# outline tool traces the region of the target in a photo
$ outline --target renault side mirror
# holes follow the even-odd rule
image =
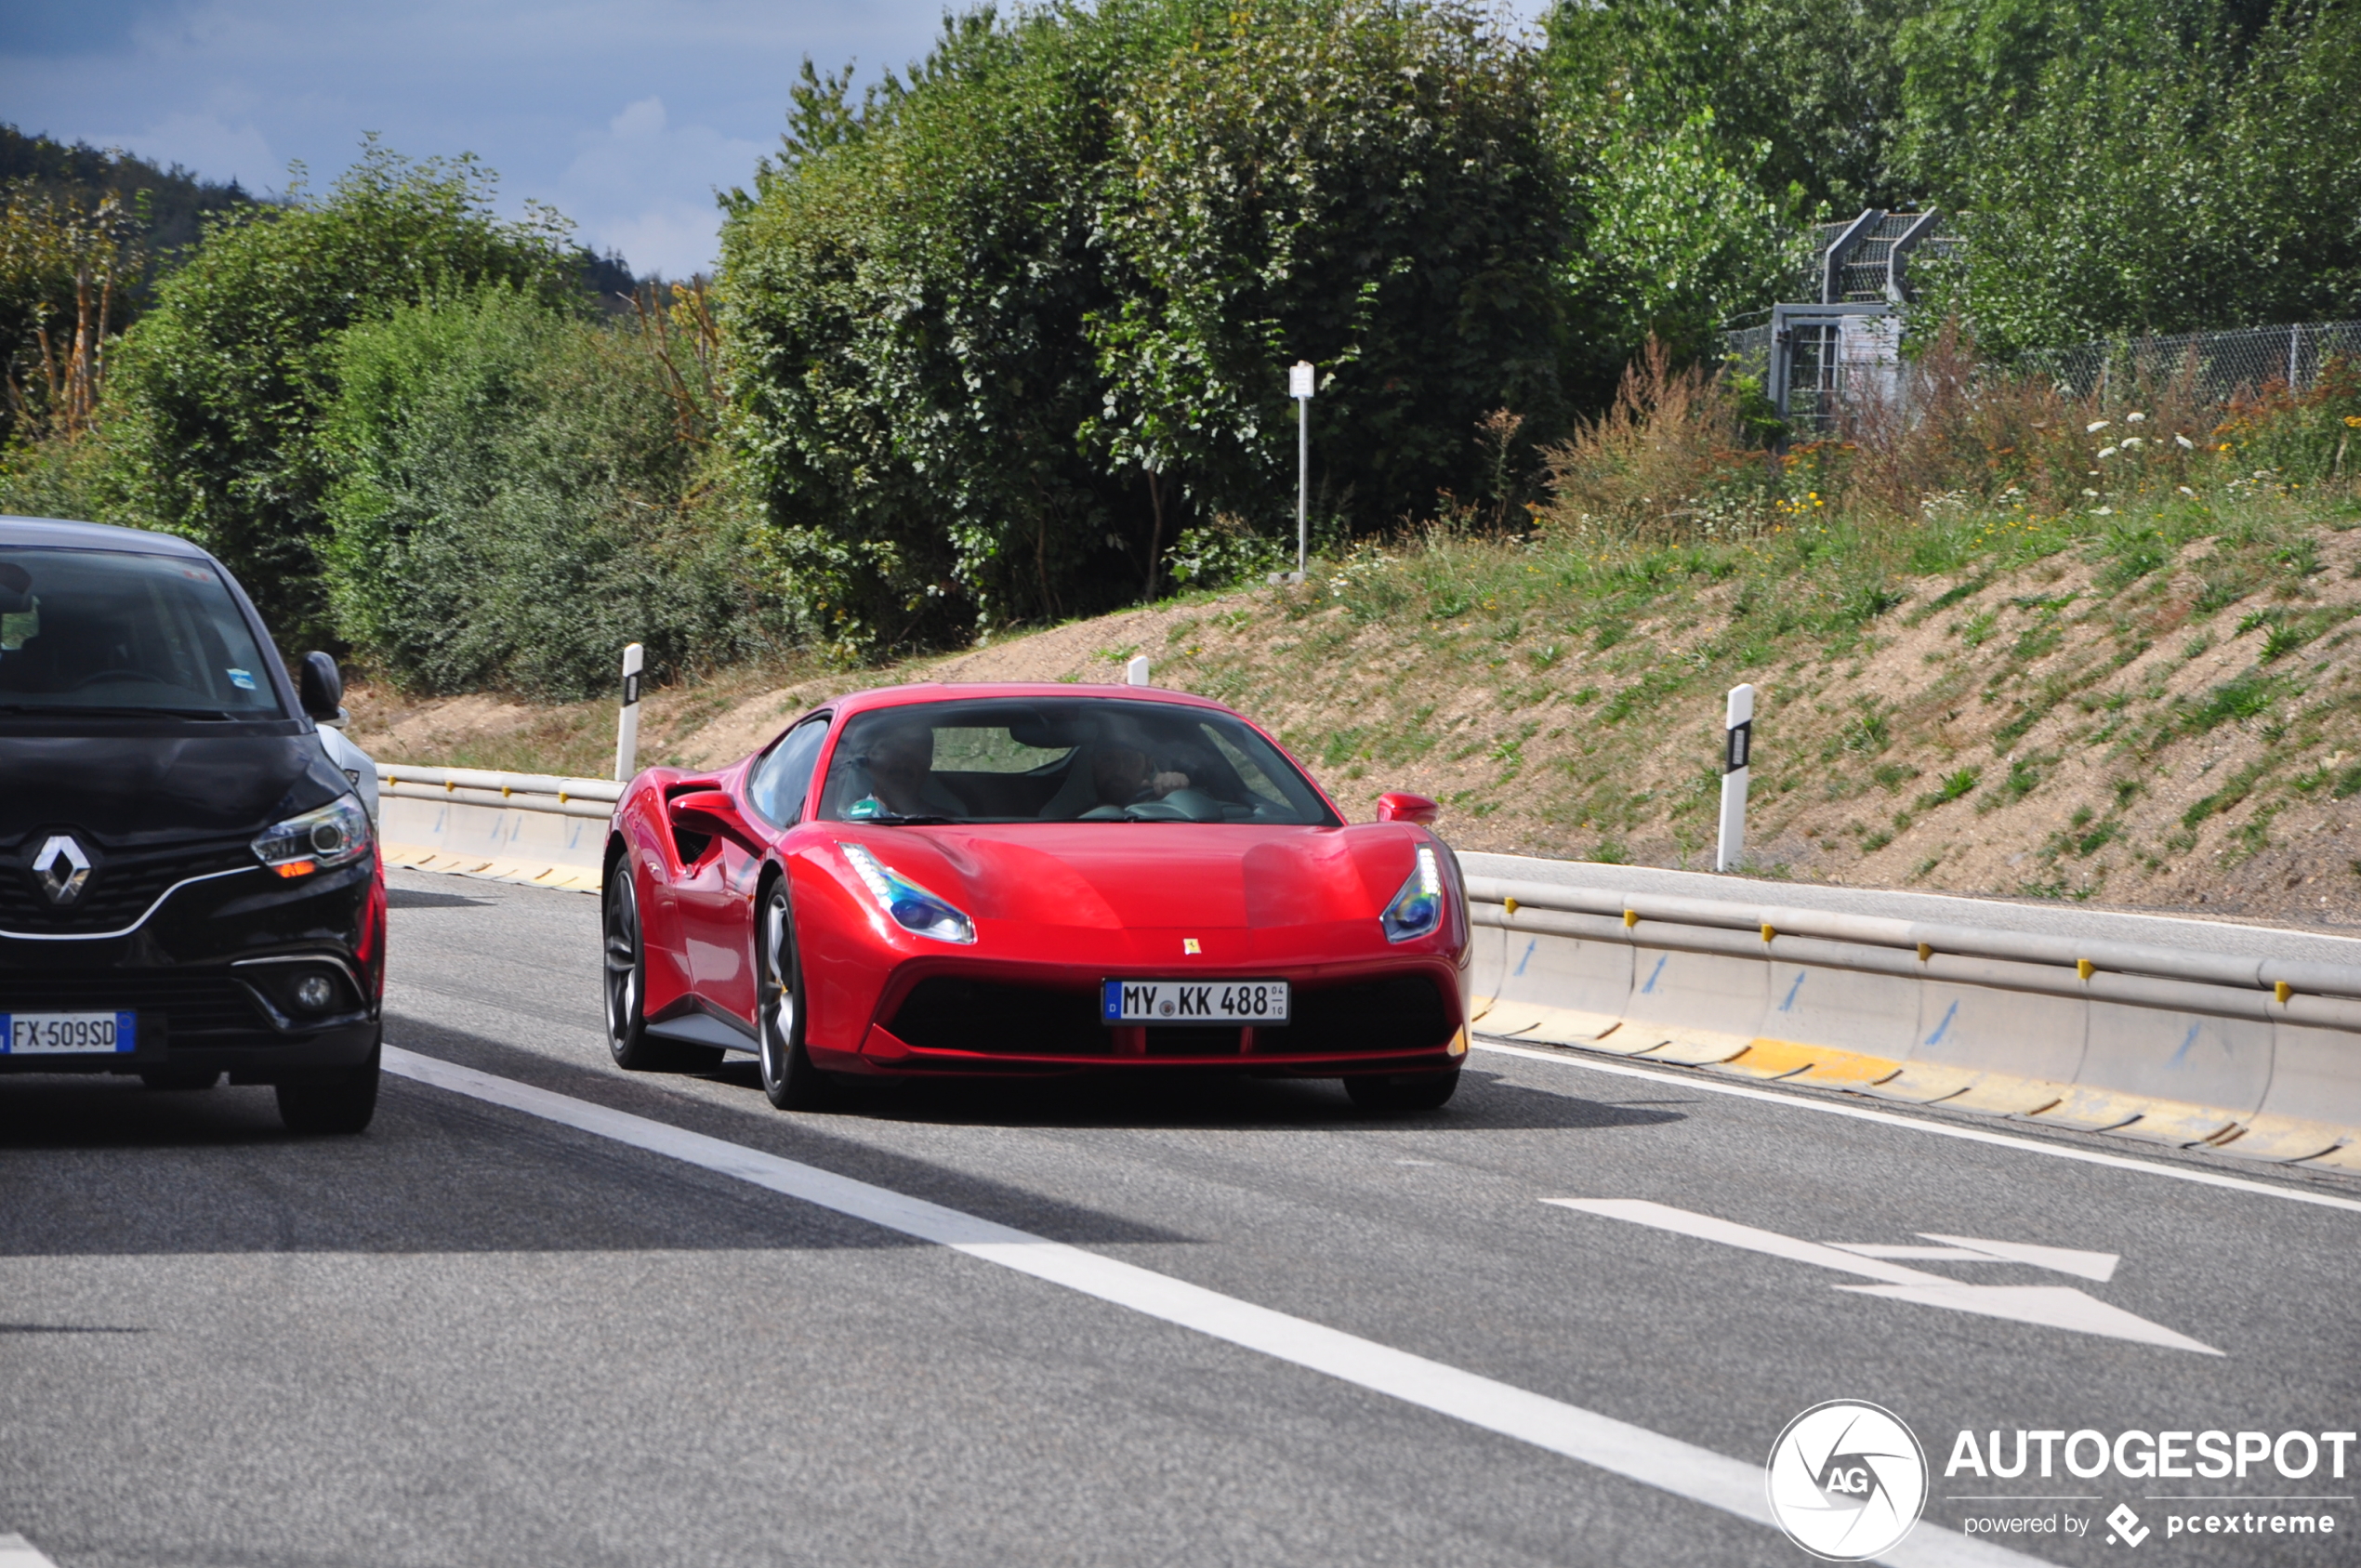
[[[298,697],[305,714],[319,723],[340,726],[346,717],[341,705],[343,682],[339,669],[332,657],[324,652],[314,651],[305,655],[298,669]]]

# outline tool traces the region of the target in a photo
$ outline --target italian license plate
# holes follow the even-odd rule
[[[1282,981],[1108,980],[1103,984],[1102,1019],[1105,1023],[1177,1024],[1204,1023],[1283,1024],[1288,1022],[1289,983]]]
[[[136,1052],[137,1015],[129,1011],[103,1012],[32,1012],[0,1013],[0,1035],[9,1055],[113,1053],[129,1054]]]

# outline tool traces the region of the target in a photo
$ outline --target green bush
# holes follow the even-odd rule
[[[318,547],[327,528],[323,498],[330,478],[313,441],[321,415],[337,395],[337,336],[348,326],[481,281],[506,281],[556,301],[580,298],[562,221],[542,207],[518,224],[493,215],[491,176],[471,160],[410,162],[372,143],[359,163],[316,201],[297,191],[286,206],[245,207],[210,220],[196,253],[158,285],[155,307],[124,339],[112,370],[111,434],[122,517],[191,536],[221,557],[244,581],[284,645],[327,639]]]
[[[712,455],[681,436],[678,389],[634,328],[600,326],[501,285],[351,327],[338,338],[321,449],[331,478],[323,507],[332,528],[325,583],[338,630],[399,685],[439,693],[496,686],[545,697],[579,697],[612,681],[623,644],[642,641],[653,671],[745,654],[766,642],[764,611],[747,586],[760,574],[725,483],[712,483]]]

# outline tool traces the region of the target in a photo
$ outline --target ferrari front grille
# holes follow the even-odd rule
[[[903,1002],[887,1027],[896,1036],[917,1048],[1030,1056],[1104,1056],[1112,1050],[1109,1034],[1100,1021],[1093,995],[937,976],[922,980]]]
[[[1282,1028],[1257,1028],[1256,1054],[1347,1054],[1408,1051],[1441,1048],[1457,1026],[1436,986],[1424,975],[1399,976],[1316,989],[1298,988],[1294,994],[1290,1024]]]

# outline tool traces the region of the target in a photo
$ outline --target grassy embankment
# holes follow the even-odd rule
[[[1397,786],[1441,797],[1455,844],[1554,856],[1699,867],[1711,860],[1721,692],[1741,679],[1758,685],[1753,869],[1772,876],[2233,910],[2311,921],[2361,919],[2361,836],[2350,828],[2361,780],[2361,531],[2353,494],[2248,481],[2102,517],[1934,507],[1906,528],[1818,520],[1808,492],[1794,523],[1734,541],[1606,548],[1443,536],[1360,552],[1306,588],[1196,596],[867,673],[782,666],[737,670],[653,693],[643,711],[643,757],[696,766],[731,761],[830,690],[924,679],[1114,680],[1134,652],[1152,657],[1158,683],[1215,695],[1271,724],[1352,810]],[[613,708],[603,702],[537,709],[479,696],[417,705],[364,691],[356,736],[388,758],[600,774],[611,759]]]

